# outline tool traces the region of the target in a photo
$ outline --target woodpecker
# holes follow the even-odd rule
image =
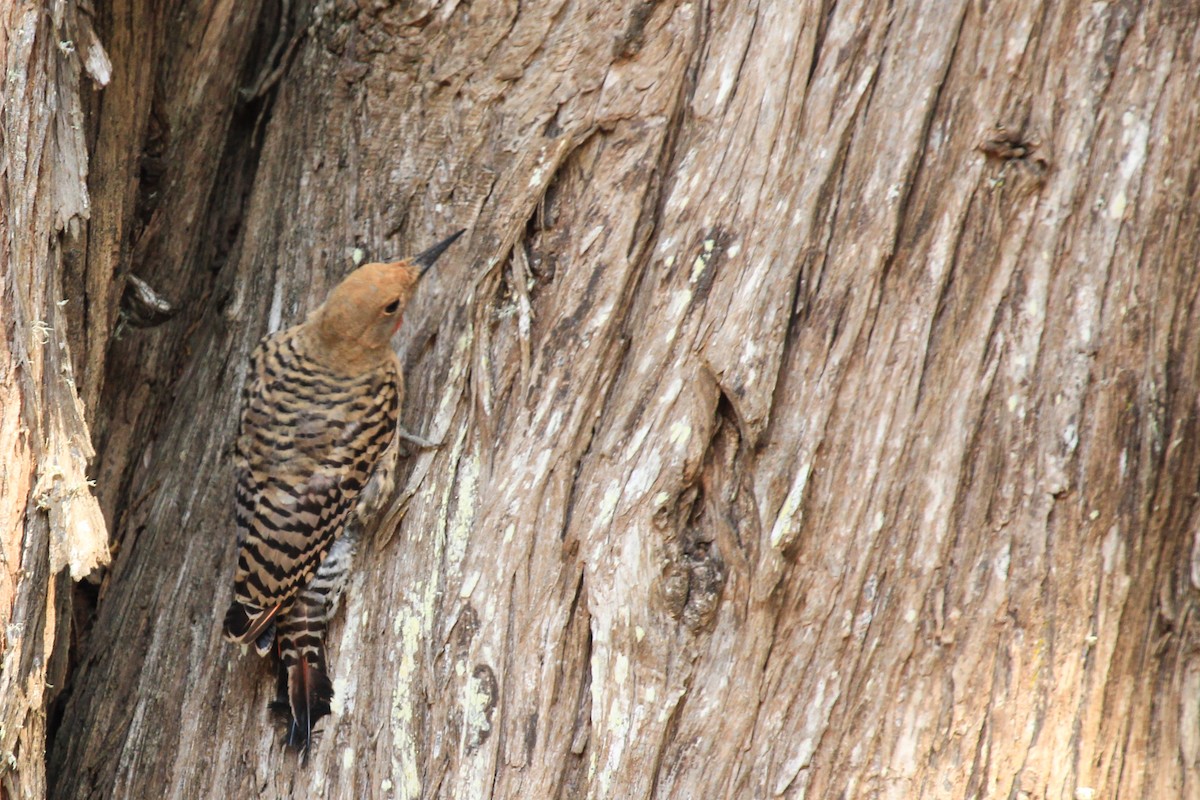
[[[273,705],[288,721],[287,743],[307,758],[315,723],[329,713],[333,692],[324,651],[324,633],[351,564],[354,548],[353,523],[365,521],[390,492],[404,387],[399,362],[390,345],[421,277],[464,231],[460,231],[419,255],[398,262],[365,264],[350,273],[302,323],[265,337],[253,354],[244,388],[236,452],[236,518],[239,547],[232,602],[224,619],[224,634],[231,641],[252,644],[261,656],[276,650],[280,693]]]

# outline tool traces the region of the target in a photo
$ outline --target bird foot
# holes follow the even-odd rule
[[[399,426],[397,428],[397,436],[402,440],[421,450],[426,450],[437,449],[443,446],[444,442],[433,442],[410,432]]]

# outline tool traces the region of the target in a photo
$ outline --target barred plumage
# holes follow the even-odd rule
[[[336,608],[351,569],[357,537],[348,531],[334,542],[324,560],[306,587],[296,595],[288,612],[276,627],[279,646],[279,668],[278,695],[271,708],[282,714],[287,726],[287,745],[304,751],[311,738],[313,724],[329,712],[333,693],[332,684],[328,677],[323,646],[326,627]]]
[[[401,394],[400,373],[394,355],[363,375],[347,379],[318,364],[307,352],[312,348],[302,324],[267,338],[256,353],[237,448],[236,517],[242,538],[235,582],[235,598],[252,618],[279,607],[308,582],[341,528],[380,457],[394,435]]]
[[[265,338],[253,355],[243,394],[243,407],[236,449],[236,511],[239,546],[233,601],[225,617],[225,635],[234,641],[253,643],[261,655],[276,647],[284,696],[272,705],[288,712],[288,744],[307,754],[314,724],[330,711],[332,692],[324,649],[325,629],[350,566],[355,542],[343,533],[352,516],[376,505],[380,493],[388,491],[396,449],[394,443],[403,387],[399,364],[389,344],[420,276],[462,232],[409,261],[366,265],[352,272],[304,322]]]

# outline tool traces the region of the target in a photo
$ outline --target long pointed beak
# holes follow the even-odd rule
[[[462,229],[413,258],[412,263],[420,268],[420,275],[424,275],[435,263],[440,256],[464,233],[466,229]]]

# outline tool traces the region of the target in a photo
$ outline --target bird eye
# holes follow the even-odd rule
[[[385,314],[391,315],[396,313],[399,309],[400,301],[397,299],[391,302],[384,307]]]

